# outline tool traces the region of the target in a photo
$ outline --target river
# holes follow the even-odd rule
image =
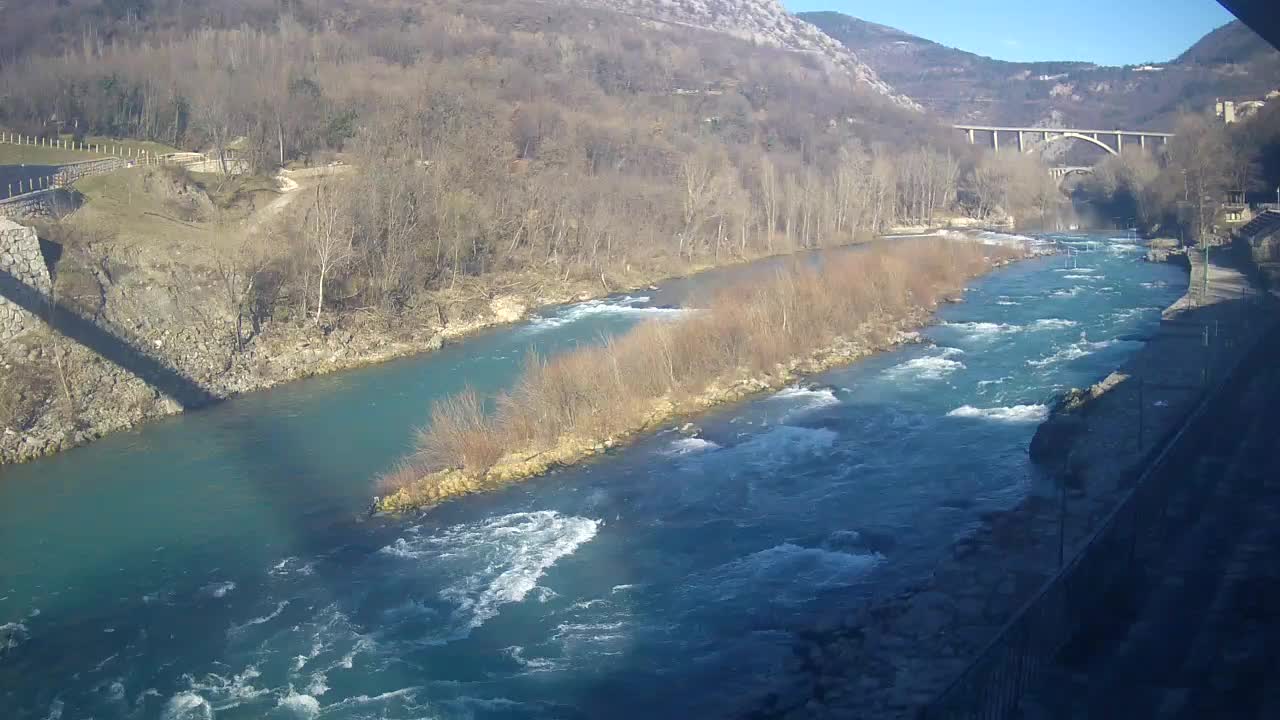
[[[984,513],[1009,507],[1040,487],[1026,457],[1027,443],[1056,391],[1093,382],[1125,359],[1187,284],[1184,270],[1146,262],[1134,241],[1058,236],[1081,253],[1020,262],[974,282],[963,303],[944,307],[922,341],[816,378],[811,383],[700,417],[700,440],[665,431],[598,461],[486,495],[466,498],[410,520],[365,519],[373,479],[406,451],[432,400],[469,384],[486,393],[509,385],[529,347],[551,354],[643,321],[686,312],[669,307],[732,274],[669,283],[655,292],[546,310],[527,322],[478,335],[433,354],[287,385],[160,422],[31,464],[0,469],[0,716],[9,719],[219,718],[626,718],[723,716],[760,691],[791,651],[795,632],[824,609],[872,599],[925,574],[948,545],[975,527]]]

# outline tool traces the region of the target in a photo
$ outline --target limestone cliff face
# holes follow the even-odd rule
[[[45,261],[41,253],[38,238],[34,229],[20,225],[0,217],[0,269],[10,277],[0,276],[4,283],[0,289],[7,289],[11,285],[10,278],[45,297],[51,294],[51,280]],[[40,321],[28,312],[0,294],[0,341],[6,341],[35,328]]]
[[[916,110],[922,109],[916,102],[895,90],[849,49],[826,34],[817,27],[787,12],[779,0],[556,0],[564,4],[602,8],[648,20],[722,33],[761,45],[817,55],[900,106]]]

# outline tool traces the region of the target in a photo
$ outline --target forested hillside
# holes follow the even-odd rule
[[[700,259],[747,255],[842,241],[901,220],[925,220],[954,207],[964,151],[944,130],[823,55],[772,48],[681,24],[652,25],[630,15],[563,3],[340,0],[308,3],[249,0],[128,3],[79,3],[49,18],[51,51],[30,47],[0,73],[0,124],[34,136],[76,132],[155,140],[188,149],[239,150],[257,169],[341,155],[359,168],[348,191],[331,194],[354,237],[353,259],[334,271],[349,303],[393,310],[423,291],[491,270],[553,266],[559,274],[592,277],[635,265],[679,267]]]
[[[885,80],[931,110],[952,121],[1016,125],[1049,123],[1092,128],[1130,127],[1157,130],[1171,129],[1179,112],[1206,110],[1219,98],[1256,99],[1280,87],[1280,53],[1238,21],[1217,29],[1175,60],[1153,59],[1149,65],[1110,67],[1077,62],[1016,63],[997,60],[951,48],[904,32],[837,13],[801,13],[801,17],[844,43]]]
[[[728,262],[863,239],[897,224],[937,224],[959,214],[1000,223],[1008,212],[1047,219],[1059,197],[1050,176],[1025,157],[984,157],[934,118],[913,108],[812,27],[779,13],[774,0],[664,4],[660,18],[599,1],[464,0],[70,0],[8,8],[0,48],[0,128],[34,137],[106,136],[243,158],[251,177],[194,176],[178,168],[135,168],[77,184],[86,206],[40,232],[65,249],[55,269],[55,291],[91,319],[162,358],[216,396],[430,347],[475,327],[515,319],[534,305],[620,290]],[[28,399],[26,410],[3,422],[41,441],[12,450],[25,458],[165,410],[149,399],[103,419],[86,418],[85,409],[126,407],[114,376],[99,375],[91,357],[67,356],[62,363],[93,398],[65,398],[58,412],[47,358],[27,352],[0,389]],[[292,187],[273,178],[281,166],[301,171]]]

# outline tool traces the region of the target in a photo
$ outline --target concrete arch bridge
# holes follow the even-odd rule
[[[1075,140],[1095,145],[1111,155],[1121,155],[1126,147],[1136,145],[1144,149],[1150,144],[1165,144],[1175,135],[1170,133],[1135,130],[1098,130],[1067,128],[1045,128],[966,125],[954,125],[955,129],[964,132],[970,144],[976,144],[979,137],[990,136],[992,149],[999,153],[1001,149],[1001,138],[1016,142],[1017,152],[1032,152],[1036,146],[1027,141],[1039,140],[1043,144],[1065,140]]]

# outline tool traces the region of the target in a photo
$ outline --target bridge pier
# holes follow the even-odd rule
[[[968,141],[970,145],[976,144],[975,143],[974,129],[968,129],[967,131]]]
[[[1024,132],[1019,130],[1017,134],[1018,140],[1018,150],[1020,154],[1024,153],[1025,149]]]
[[[992,135],[993,149],[997,154],[999,151],[999,139],[998,135],[999,131],[998,129],[992,129]]]

